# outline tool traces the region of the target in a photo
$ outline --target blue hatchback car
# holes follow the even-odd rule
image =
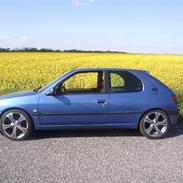
[[[11,94],[0,97],[0,114],[1,118],[0,123],[0,130],[5,136],[13,140],[22,140],[29,136],[32,130],[57,129],[106,128],[124,128],[139,129],[143,136],[155,139],[164,137],[171,125],[176,123],[179,113],[176,96],[174,92],[158,80],[145,71],[139,70],[120,69],[108,68],[92,68],[88,69],[75,69],[65,74],[58,79],[40,89],[18,93]]]

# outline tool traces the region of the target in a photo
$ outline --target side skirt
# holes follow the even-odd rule
[[[35,126],[35,129],[38,130],[49,130],[53,129],[54,130],[59,129],[57,130],[62,129],[108,129],[106,128],[111,129],[109,128],[113,129],[120,128],[124,129],[122,128],[132,129],[136,129],[138,128],[138,124],[134,124],[125,123],[121,124],[103,124],[87,125],[39,125]]]

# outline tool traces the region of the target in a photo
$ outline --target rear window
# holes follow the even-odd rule
[[[137,92],[142,91],[142,87],[143,87],[142,83],[136,76],[131,73],[127,71],[123,71],[121,72],[110,72],[110,90],[112,92],[125,92],[123,93],[132,92]]]

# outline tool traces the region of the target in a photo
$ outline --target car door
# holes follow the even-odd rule
[[[144,95],[142,91],[143,87],[142,83],[136,76],[131,73],[127,71],[123,71],[115,72],[111,71],[108,76],[109,80],[109,93],[110,91],[109,102],[110,103],[109,112],[108,123],[116,124],[127,125],[130,127],[129,125],[134,125],[141,114],[144,106],[143,107],[142,100],[143,102]]]
[[[89,72],[85,73],[77,73],[73,76],[69,77],[60,83],[56,87],[56,91],[55,95],[47,96],[49,95],[43,94],[40,97],[39,104],[40,124],[43,125],[94,125],[101,124],[105,123],[107,115],[109,108],[109,94],[105,93],[105,88],[101,87],[105,85],[104,74],[103,72]],[[94,78],[90,78],[88,75],[91,73],[98,76]]]

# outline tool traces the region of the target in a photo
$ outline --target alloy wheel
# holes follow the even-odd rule
[[[29,126],[29,124],[25,115],[19,112],[11,112],[6,114],[2,122],[2,129],[3,131],[9,138],[17,140],[23,138],[27,133]]]
[[[150,137],[158,138],[162,136],[166,133],[167,129],[168,129],[169,121],[166,114],[164,112],[160,111],[153,111],[151,112],[146,115],[145,116],[143,120],[143,128],[146,134]]]

